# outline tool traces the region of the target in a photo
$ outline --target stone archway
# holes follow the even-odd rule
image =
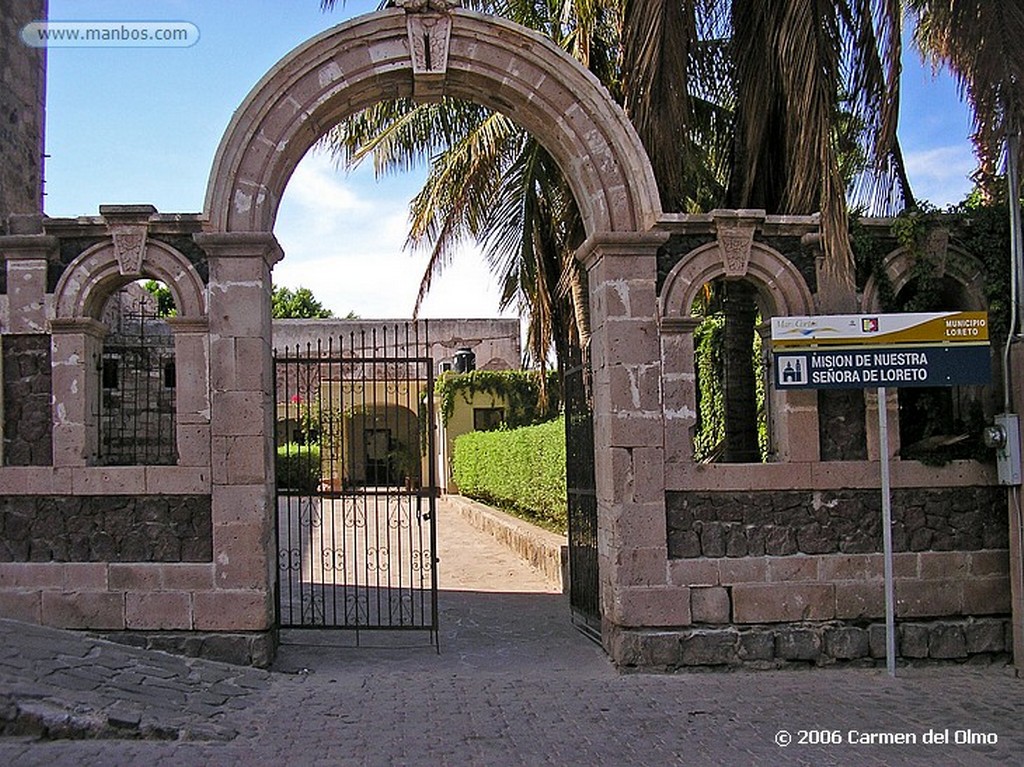
[[[977,258],[948,242],[948,232],[945,239],[940,241],[939,246],[925,256],[933,259],[937,276],[949,278],[961,287],[967,302],[963,310],[987,311],[987,303],[984,297],[984,268]],[[893,295],[898,295],[912,280],[914,275],[913,268],[921,257],[906,247],[899,247],[888,254],[883,261],[883,270],[889,281]],[[882,286],[879,279],[872,275],[865,287],[862,300],[862,310],[868,313],[882,311]]]
[[[560,164],[581,208],[587,233],[647,231],[660,216],[660,203],[650,163],[628,119],[594,77],[546,38],[506,20],[460,9],[447,13],[407,13],[400,9],[390,9],[348,21],[304,43],[279,62],[251,92],[236,113],[218,149],[209,181],[205,207],[212,231],[271,232],[283,189],[300,158],[328,129],[351,114],[383,100],[406,98],[438,100],[442,95],[470,100],[507,115],[536,137]],[[428,35],[432,49],[444,49],[427,63],[409,42],[419,34]],[[425,19],[433,23],[432,32],[423,32]]]
[[[652,231],[662,212],[650,162],[628,119],[597,80],[551,42],[508,21],[460,9],[415,11],[395,8],[347,21],[300,46],[270,70],[238,109],[215,156],[205,203],[206,229],[194,238],[209,256],[212,505],[218,596],[211,604],[231,605],[232,625],[220,627],[261,631],[273,627],[273,562],[267,560],[273,529],[273,423],[270,300],[272,267],[283,255],[272,232],[282,193],[299,160],[327,130],[349,115],[380,101],[408,97],[425,101],[450,96],[472,101],[504,113],[534,135],[560,165],[580,206],[587,239],[576,255],[588,269],[591,303],[595,444],[600,459],[616,460],[616,472],[599,472],[597,482],[598,526],[615,545],[600,548],[601,603],[609,625],[636,625],[637,616],[657,612],[663,596],[667,541],[651,532],[664,528],[663,435],[659,402],[636,398],[628,381],[661,373],[655,320],[656,250],[668,234]],[[642,472],[653,479],[640,490],[630,478]],[[664,618],[678,623],[676,607]]]
[[[137,269],[123,266],[115,240],[103,242],[86,250],[68,266],[54,290],[54,314],[57,319],[98,319],[105,301],[118,287],[142,276],[160,280],[171,291],[179,317],[193,319],[205,316],[205,297],[202,290],[202,280],[186,257],[169,245],[154,239],[147,239],[139,250],[142,255]]]
[[[751,280],[757,287],[760,311],[766,316],[788,316],[812,313],[814,304],[810,290],[794,265],[775,250],[755,241],[750,247],[749,258],[740,276]],[[660,319],[665,320],[688,319],[692,305],[703,285],[719,277],[736,276],[728,274],[720,243],[714,242],[699,247],[689,253],[674,267],[666,278],[660,303]]]
[[[761,317],[805,315],[814,313],[813,296],[805,281],[791,261],[774,249],[753,239],[753,229],[750,225],[742,258],[732,263],[721,231],[718,241],[699,246],[685,255],[666,276],[659,304],[659,318],[663,344],[662,361],[663,375],[674,384],[666,393],[665,424],[668,453],[676,465],[693,461],[692,431],[697,422],[697,402],[694,334],[701,320],[691,316],[691,308],[702,286],[718,278],[744,278],[754,285]],[[773,452],[783,461],[798,458],[818,460],[816,442],[804,438],[807,433],[816,434],[818,429],[815,392],[779,392],[769,388]],[[734,231],[723,225],[724,232]]]

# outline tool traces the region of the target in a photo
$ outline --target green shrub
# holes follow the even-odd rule
[[[304,493],[316,493],[321,481],[321,461],[319,444],[302,445],[295,443],[289,443],[278,446],[276,458],[276,482],[278,490],[289,490]]]
[[[488,503],[548,528],[564,533],[567,526],[565,431],[564,417],[541,424],[512,430],[467,433],[455,439],[453,473],[461,493]]]

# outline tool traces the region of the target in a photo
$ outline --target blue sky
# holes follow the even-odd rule
[[[46,211],[51,216],[96,215],[99,204],[152,203],[162,212],[201,212],[211,160],[232,114],[252,87],[276,61],[305,40],[342,20],[376,9],[377,0],[349,0],[330,13],[322,13],[317,0],[75,0],[50,0],[51,21],[186,21],[200,29],[199,43],[187,48],[50,48],[48,64]],[[311,153],[302,161],[287,189],[274,230],[287,255],[274,271],[275,283],[310,287],[322,301],[340,315],[352,310],[365,317],[409,316],[425,257],[403,251],[408,201],[419,180],[409,176],[376,182],[369,167],[348,175],[335,169],[329,157]],[[906,51],[900,133],[915,194],[940,206],[960,201],[971,187],[967,177],[974,167],[969,141],[970,119],[949,78],[935,79],[914,51]],[[462,254],[435,284],[424,310],[424,316],[496,316],[498,295],[478,254],[470,250]]]

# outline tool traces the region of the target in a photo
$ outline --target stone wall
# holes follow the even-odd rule
[[[701,667],[770,669],[803,666],[824,666],[840,663],[871,666],[885,664],[885,623],[856,625],[840,622],[814,624],[790,624],[779,626],[700,628],[679,632],[623,631],[616,636],[613,653],[624,667],[672,670]],[[1006,662],[1012,649],[1011,622],[1003,617],[920,623],[913,622],[897,625],[896,646],[898,656],[908,663],[926,662],[977,661]]]
[[[796,490],[769,492],[667,492],[666,498],[669,558],[786,556],[797,554],[866,553],[882,551],[881,500],[878,490]],[[969,551],[1007,548],[1006,492],[1000,487],[957,487],[953,488],[898,488],[893,491],[893,545],[895,551]]]
[[[3,383],[3,464],[10,466],[46,466],[52,463],[52,423],[50,415],[52,389],[50,336],[41,334],[7,334],[1,336]]]
[[[631,627],[615,631],[611,652],[620,665],[671,669],[695,666],[744,666],[756,668],[776,668],[794,665],[827,665],[838,662],[881,664],[885,657],[885,603],[881,553],[677,559],[668,564],[676,598],[685,601],[687,624],[661,628]],[[1012,649],[1008,550],[996,549],[970,552],[904,552],[894,555],[895,614],[897,622],[897,656],[903,661],[1005,661]]]
[[[20,41],[19,34],[24,25],[31,21],[46,18],[47,0],[0,0],[0,234],[4,233],[9,214],[32,214],[42,211],[46,49],[29,48]]]
[[[429,339],[430,354],[435,364],[453,361],[454,355],[460,348],[470,348],[475,355],[476,368],[498,370],[519,369],[522,358],[519,319],[436,319],[411,323],[406,319],[357,320],[333,319],[308,320],[304,319],[273,320],[273,345],[278,352],[298,347],[304,352],[308,343],[315,349],[319,342],[326,349],[329,340],[333,338],[336,347],[339,336],[343,337],[345,347],[350,346],[350,338],[354,338],[357,346],[363,337],[370,346],[375,333],[378,340],[378,353],[383,353],[382,329],[387,328],[388,354],[393,354],[396,340],[393,334],[398,327],[397,347],[404,347],[406,325],[409,329],[410,341],[420,344]]]
[[[665,494],[669,559],[667,592],[683,605],[683,622],[659,629],[632,627],[616,632],[615,649],[621,664],[672,668],[701,665],[770,667],[841,662],[875,663],[884,659],[885,603],[879,490],[875,488],[756,491],[672,491]],[[1002,487],[971,485],[960,487],[897,487],[893,495],[894,591],[898,637],[897,654],[904,660],[1005,659],[1010,651],[1010,594],[1006,496]]]
[[[212,533],[210,500],[208,496],[139,496],[125,495],[103,496],[82,495],[78,496],[8,496],[0,498],[0,562],[212,562]]]

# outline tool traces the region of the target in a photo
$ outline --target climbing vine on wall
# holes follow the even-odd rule
[[[694,436],[694,459],[699,462],[707,462],[715,460],[725,439],[725,417],[724,360],[723,355],[725,318],[720,313],[704,317],[694,334],[698,421]],[[755,371],[758,441],[762,461],[767,460],[770,444],[766,410],[765,372],[760,335],[756,334],[751,353]]]
[[[991,335],[996,339],[1005,339],[1009,324],[1010,270],[1009,245],[1009,219],[1005,200],[984,204],[974,194],[958,205],[944,211],[925,205],[916,210],[906,212],[895,218],[890,228],[891,240],[881,238],[858,221],[851,224],[851,240],[857,266],[857,282],[862,288],[872,276],[876,281],[882,312],[935,311],[945,297],[940,265],[936,260],[926,257],[926,246],[929,235],[939,227],[948,231],[950,242],[976,258],[982,266],[985,297],[988,306]],[[915,260],[909,282],[915,289],[897,295],[884,269],[884,258],[897,246],[903,246]]]
[[[506,403],[504,424],[508,429],[540,423],[557,417],[560,409],[561,399],[557,376],[554,371],[548,372],[542,397],[540,372],[512,370],[498,371],[478,370],[467,373],[446,372],[439,377],[435,384],[435,393],[439,398],[443,421],[447,424],[454,411],[456,399],[461,397],[466,404],[471,404],[474,393],[485,393],[504,398]]]
[[[694,333],[698,420],[694,438],[694,459],[700,463],[711,459],[724,439],[725,433],[724,395],[723,382],[724,370],[723,351],[724,317],[713,316],[704,318]]]

